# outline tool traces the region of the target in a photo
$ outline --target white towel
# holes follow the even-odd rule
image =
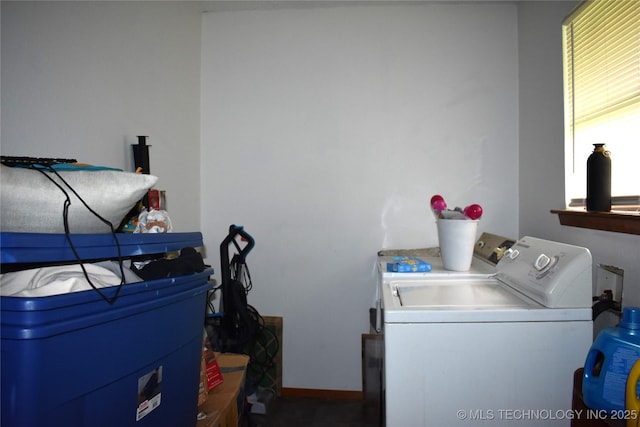
[[[0,296],[28,297],[38,297],[62,294],[93,289],[86,279],[80,265],[75,264],[71,265],[44,267],[0,274]],[[99,263],[83,264],[91,281],[97,288],[101,288],[119,285],[121,281],[118,263],[113,260]],[[143,281],[129,269],[124,267],[126,283],[133,283]]]

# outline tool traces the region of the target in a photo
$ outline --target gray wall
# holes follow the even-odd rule
[[[119,168],[129,171],[133,169],[131,144],[137,143],[136,135],[149,135],[151,173],[159,177],[157,188],[166,190],[173,225],[178,232],[200,228],[200,173],[199,169],[200,135],[199,122],[200,100],[200,6],[194,2],[2,2],[2,114],[1,147],[2,155],[74,158],[82,162]]]
[[[368,330],[368,313],[376,288],[375,262],[378,249],[437,246],[436,223],[428,205],[431,195],[441,193],[453,207],[479,202],[486,209],[479,230],[517,237],[517,9],[514,4],[433,4],[344,6],[210,12],[203,17],[202,96],[202,157],[211,167],[203,169],[202,212],[212,212],[202,224],[209,248],[221,241],[230,222],[242,223],[258,242],[249,262],[255,283],[249,298],[261,313],[284,315],[284,361],[283,384],[288,387],[355,390],[360,388],[360,334]]]

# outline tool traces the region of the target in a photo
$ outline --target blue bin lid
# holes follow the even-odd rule
[[[120,248],[121,257],[128,257],[149,254],[156,254],[177,251],[185,247],[199,247],[203,245],[201,232],[190,232],[188,233],[144,233],[88,234],[70,234],[69,236],[81,260],[113,259],[118,257],[118,248],[116,244],[116,237]],[[78,261],[70,245],[65,234],[28,233],[1,232],[0,237],[0,263],[36,263]]]

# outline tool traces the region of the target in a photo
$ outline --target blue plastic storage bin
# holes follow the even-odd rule
[[[117,300],[111,305],[92,290],[38,298],[3,297],[0,301],[1,339],[1,408],[0,423],[3,427],[78,426],[168,426],[195,426],[203,327],[207,292],[211,287],[208,278],[214,272],[210,269],[201,273],[124,285]],[[176,240],[169,250],[179,249],[183,244]],[[3,257],[11,248],[2,246]],[[162,237],[144,237],[161,241]],[[171,239],[179,239],[177,233]],[[110,250],[107,243],[103,249]]]

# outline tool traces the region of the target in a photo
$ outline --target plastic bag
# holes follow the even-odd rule
[[[173,230],[170,218],[166,210],[158,210],[152,209],[147,211],[145,207],[139,214],[136,228],[134,233],[167,233]]]

